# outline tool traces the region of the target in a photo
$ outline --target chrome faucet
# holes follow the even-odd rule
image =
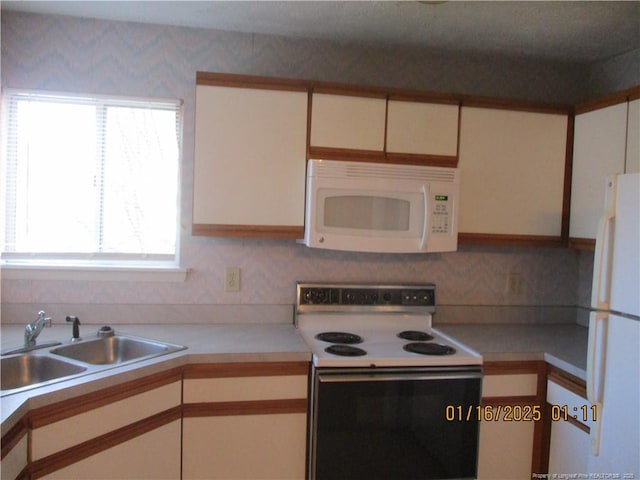
[[[29,323],[25,326],[24,339],[24,347],[32,347],[36,345],[36,340],[38,336],[42,330],[45,326],[51,326],[51,317],[46,317],[45,311],[39,311],[38,316],[34,321]]]

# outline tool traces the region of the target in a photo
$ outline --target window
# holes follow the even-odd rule
[[[35,92],[7,91],[3,95],[2,204],[2,257],[5,262],[18,261],[123,265],[132,264],[176,265],[178,260],[179,210],[179,178],[181,123],[181,106],[180,102],[58,95]]]

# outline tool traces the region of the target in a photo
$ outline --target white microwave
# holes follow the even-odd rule
[[[307,171],[304,244],[310,247],[350,251],[396,253],[423,252],[445,252],[457,250],[457,235],[459,186],[459,169],[450,168],[323,160],[308,160]]]

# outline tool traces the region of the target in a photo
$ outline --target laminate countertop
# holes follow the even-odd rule
[[[5,396],[0,399],[2,428],[3,435],[29,410],[172,368],[195,363],[276,361],[311,361],[310,351],[292,324],[247,324],[200,324],[178,325],[168,324],[114,325],[117,334],[138,336],[150,339],[184,345],[186,349],[170,354],[56,382],[26,391]],[[544,360],[580,378],[586,378],[586,351],[588,329],[574,323],[530,324],[434,323],[436,328],[478,351],[485,361]],[[4,324],[1,328],[3,349],[23,343],[24,325]],[[42,343],[56,340],[68,344],[71,328],[66,324],[55,324],[42,332],[38,340]],[[80,334],[84,339],[94,338],[100,325],[82,325]]]
[[[527,324],[478,324],[437,324],[433,326],[448,335],[453,337],[475,350],[483,356],[484,361],[543,360],[581,379],[586,380],[588,328],[575,323]]]

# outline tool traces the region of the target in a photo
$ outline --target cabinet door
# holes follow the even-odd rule
[[[385,130],[386,99],[361,96],[353,96],[322,93],[314,93],[312,97],[310,144],[310,153],[314,156],[314,147],[321,147],[320,156],[324,149],[338,149],[368,152],[376,152],[382,155],[384,150]]]
[[[551,420],[551,429],[549,451],[549,473],[588,472],[588,456],[591,449],[589,431],[593,425],[592,418],[581,418],[586,413],[584,409],[589,403],[585,397],[584,386],[572,384],[565,379],[551,374],[547,383],[547,403],[552,406],[555,414]],[[572,385],[572,391],[556,382]],[[560,380],[553,381],[554,376]],[[564,419],[565,411],[568,419]],[[577,391],[583,391],[580,396]]]
[[[183,479],[303,479],[305,474],[306,430],[306,413],[289,413],[287,414],[223,415],[195,418],[184,418],[183,423]]]
[[[482,421],[480,427],[480,439],[478,473],[478,480],[501,480],[508,479],[515,480],[519,479],[526,480],[531,478],[531,457],[533,448],[534,422],[517,422],[500,420],[498,421]]]
[[[504,405],[520,405],[519,401],[528,402],[537,395],[538,373],[513,373],[515,374],[485,375],[483,382],[483,407],[488,414],[481,417],[478,471],[478,479],[483,480],[524,479],[530,479],[532,467],[535,421],[515,421],[516,416],[505,417],[506,410]]]
[[[18,478],[20,478],[20,474],[24,471],[28,464],[28,434],[25,427],[16,437],[14,441],[8,441],[7,437],[3,438],[3,454],[1,466],[2,479],[11,480]],[[5,442],[14,444],[12,446],[7,448],[5,444]],[[8,451],[5,453],[5,447]]]
[[[461,114],[459,165],[461,172],[461,186],[459,218],[459,231],[463,233],[560,237],[561,236],[568,116],[564,114],[540,113],[463,106]]]
[[[166,479],[179,480],[181,476],[180,468],[181,460],[181,423],[179,419],[151,431],[58,470],[41,478],[66,480],[71,479],[79,480],[84,479],[90,480],[101,479],[144,479],[155,480]]]
[[[442,156],[453,157],[453,163],[457,157],[458,139],[458,125],[459,109],[458,105],[389,100],[388,104],[387,135],[387,154],[397,153],[404,154]]]
[[[627,137],[625,173],[635,173],[640,172],[640,99],[636,99],[628,103]]]
[[[307,91],[293,91],[198,85],[196,89],[196,114],[193,227],[194,234],[238,236],[299,237],[303,229],[306,159]]]
[[[134,380],[33,410],[29,413],[32,430],[29,437],[30,471],[33,478],[89,479],[100,478],[120,479],[125,478],[180,478],[180,428],[182,383],[179,369],[174,369]]]
[[[303,479],[305,474],[306,446],[308,365],[304,362],[268,362],[264,363],[191,365],[184,371],[183,408],[183,452],[182,469],[184,479]]]
[[[608,174],[624,172],[626,142],[627,102],[580,114],[575,116],[570,228],[570,238],[596,239],[598,222],[604,210],[605,179]]]

